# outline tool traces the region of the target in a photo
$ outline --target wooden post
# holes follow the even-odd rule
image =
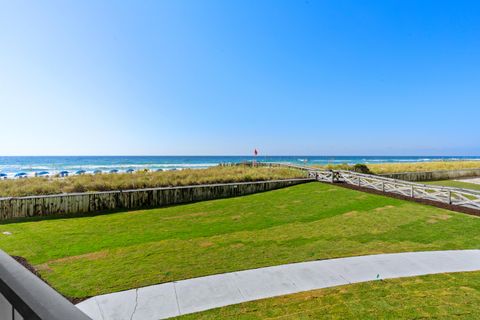
[[[411,197],[414,198],[414,187],[412,184],[411,189]]]
[[[382,192],[385,192],[385,183],[386,182],[382,181]]]
[[[448,191],[448,204],[450,204],[451,206],[452,202],[452,192],[450,191]]]

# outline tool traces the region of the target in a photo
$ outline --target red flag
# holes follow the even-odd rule
[[[256,157],[258,155],[258,151],[255,147],[254,154]]]

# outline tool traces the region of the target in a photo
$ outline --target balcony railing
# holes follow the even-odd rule
[[[92,320],[61,295],[7,254],[0,250],[0,320]]]

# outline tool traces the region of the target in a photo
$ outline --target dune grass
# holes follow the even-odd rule
[[[356,284],[301,293],[235,305],[176,318],[180,320],[195,319],[201,320],[220,319],[315,319],[451,319],[480,319],[480,272],[465,272],[386,280]]]
[[[195,185],[200,184],[256,181],[277,179],[301,178],[306,177],[305,171],[282,167],[253,167],[252,166],[217,166],[205,169],[189,169],[178,171],[150,172],[138,172],[130,174],[125,173],[72,176],[65,178],[44,178],[40,177],[14,180],[0,180],[0,197],[57,194],[61,193],[121,190],[156,187]]]
[[[374,164],[367,164],[368,168],[375,174],[383,174],[405,172],[415,172],[430,171],[449,170],[472,169],[476,169],[480,168],[480,161],[437,161],[435,162],[428,162],[406,163],[396,163]]]
[[[480,168],[480,161],[436,161],[434,162],[425,162],[403,163],[388,163],[366,164],[370,171],[375,174],[385,174],[407,172],[415,172],[432,171],[447,170],[476,169]],[[323,166],[319,165],[315,167],[320,167],[329,169],[346,170],[351,170],[353,166],[346,164],[340,164],[336,165],[330,164]]]
[[[466,249],[478,248],[480,244],[480,218],[405,201],[343,188],[338,186],[313,182],[283,189],[236,198],[222,199],[164,208],[91,216],[8,223],[0,224],[0,247],[10,254],[23,256],[39,269],[45,279],[63,294],[73,297],[84,297],[199,276],[302,261],[369,254],[425,250]]]

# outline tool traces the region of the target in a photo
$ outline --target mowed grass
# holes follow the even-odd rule
[[[179,171],[145,172],[106,174],[72,176],[65,178],[48,178],[42,177],[23,179],[16,179],[0,180],[0,197],[10,197],[53,194],[80,192],[87,192],[134,189],[145,188],[179,186],[218,183],[242,182],[297,178],[306,178],[307,174],[305,171],[283,167],[255,167],[240,165],[236,166],[217,166],[205,169],[188,169]]]
[[[435,181],[421,182],[425,184],[444,186],[460,188],[476,190],[480,190],[480,184],[471,183],[467,182],[451,180],[444,180],[440,181]]]
[[[370,254],[408,251],[479,248],[480,242],[480,218],[415,203],[361,192],[318,182],[313,182],[288,188],[236,198],[224,199],[164,208],[93,216],[0,224],[0,247],[10,254],[23,256],[39,269],[43,277],[63,294],[73,297],[84,297],[176,280],[226,272],[303,261]],[[6,230],[12,235],[4,235]]]
[[[428,318],[443,319],[480,319],[480,272],[441,274],[409,278],[393,279],[356,284],[312,291],[240,304],[193,314],[177,318],[182,320],[193,319],[203,320],[218,319],[332,319],[424,319]]]

